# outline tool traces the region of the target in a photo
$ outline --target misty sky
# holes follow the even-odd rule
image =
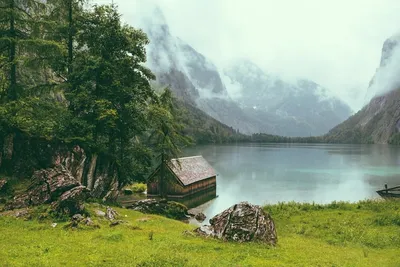
[[[173,35],[178,36],[214,62],[219,68],[236,58],[244,57],[252,60],[267,72],[276,73],[288,78],[300,77],[310,79],[333,91],[351,105],[354,109],[358,109],[364,103],[365,93],[369,82],[379,64],[382,45],[386,38],[400,31],[400,1],[395,0],[239,0],[114,0],[124,16],[124,20],[133,24],[135,16],[147,11],[148,2],[157,2],[163,11]],[[98,3],[110,3],[111,1],[99,0]]]

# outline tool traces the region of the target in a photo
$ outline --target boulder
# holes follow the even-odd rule
[[[63,227],[66,228],[72,228],[74,229],[79,228],[83,226],[85,227],[86,226],[93,228],[100,228],[100,226],[98,224],[94,223],[92,219],[90,217],[86,217],[86,219],[83,215],[79,214],[76,214],[71,217],[71,222]]]
[[[75,214],[71,217],[71,221],[79,223],[80,222],[85,219],[84,218],[81,214]]]
[[[119,214],[113,209],[109,207],[106,208],[106,213],[105,217],[109,220],[111,221],[115,219],[116,219],[116,218]]]
[[[95,210],[95,215],[98,217],[105,217],[106,215],[106,213],[100,210]]]
[[[205,236],[209,236],[228,241],[244,242],[257,241],[272,245],[277,244],[277,235],[274,222],[270,215],[263,210],[260,206],[254,205],[247,202],[241,202],[241,203],[234,205],[228,209],[210,219],[210,225],[206,225],[196,229],[195,232]]]
[[[131,209],[145,213],[156,214],[179,220],[185,219],[189,218],[187,214],[188,210],[186,206],[180,203],[164,200],[148,199],[143,200],[138,200],[126,208]]]
[[[15,196],[12,201],[7,202],[4,208],[4,210],[12,210],[16,209],[25,208],[29,206],[31,202],[28,194],[20,194],[22,195]]]
[[[85,205],[84,207],[84,202],[87,197],[89,190],[84,186],[77,186],[63,193],[58,200],[52,203],[52,209],[57,212],[60,213],[71,215],[78,213],[83,213],[84,211]]]
[[[56,200],[63,194],[67,191],[73,188],[81,185],[63,166],[59,165],[53,168],[52,168],[35,171],[31,179],[31,183],[26,192],[23,194],[15,196],[13,200],[6,204],[5,209],[8,210],[15,209],[44,204],[50,203]]]
[[[200,222],[202,222],[206,219],[206,215],[205,214],[200,212],[201,213],[199,213],[195,215],[195,219]]]
[[[83,222],[86,226],[94,226],[95,224],[91,218],[89,217],[88,217],[84,219]]]

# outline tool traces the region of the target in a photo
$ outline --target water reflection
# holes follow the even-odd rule
[[[219,175],[217,179],[217,192],[219,196],[205,212],[209,217],[240,201],[249,201],[255,204],[276,203],[282,201],[293,201],[327,203],[335,200],[354,201],[378,197],[375,191],[382,188],[383,184],[394,185],[400,184],[400,147],[377,145],[336,145],[306,144],[241,144],[237,145],[214,145],[191,148],[185,151],[185,155],[203,155],[215,169]]]
[[[204,191],[202,191],[184,198],[180,198],[170,199],[172,200],[183,204],[190,209],[196,207],[209,201],[216,198],[216,188],[211,188],[211,189]]]

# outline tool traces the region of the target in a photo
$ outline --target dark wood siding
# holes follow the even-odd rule
[[[214,176],[194,183],[186,186],[182,186],[175,176],[170,172],[168,172],[167,175],[166,191],[168,197],[182,197],[200,192],[206,190],[208,190],[212,188],[216,188],[216,177]],[[156,172],[153,176],[153,182],[149,182],[147,185],[147,194],[150,196],[156,196],[160,194],[158,179],[159,175],[159,172]]]

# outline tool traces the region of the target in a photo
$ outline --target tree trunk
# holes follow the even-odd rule
[[[83,175],[86,161],[87,157],[85,153],[83,152],[82,152],[78,162],[76,168],[73,173],[76,179],[81,183],[83,182]]]
[[[87,188],[91,190],[93,189],[94,183],[94,175],[97,162],[97,158],[98,156],[97,154],[93,154],[91,158],[89,169],[87,176]]]
[[[163,198],[165,198],[165,194],[166,194],[164,186],[165,174],[165,157],[163,153],[161,156],[160,177],[159,185],[160,189],[160,196]]]
[[[15,134],[8,134],[4,139],[3,145],[2,162],[2,166],[5,171],[7,174],[11,174],[13,170],[13,164],[14,146],[14,142]]]
[[[14,0],[10,0],[10,10],[11,10],[9,23],[10,25],[10,48],[9,61],[11,65],[10,74],[10,85],[8,89],[8,98],[11,100],[15,100],[17,99],[16,88],[17,81],[16,80],[16,71],[17,73],[16,66],[15,58],[16,56],[16,43],[15,20],[14,13],[15,5]]]
[[[68,74],[70,75],[72,72],[73,51],[73,0],[68,0],[68,21],[69,25],[68,34]]]

